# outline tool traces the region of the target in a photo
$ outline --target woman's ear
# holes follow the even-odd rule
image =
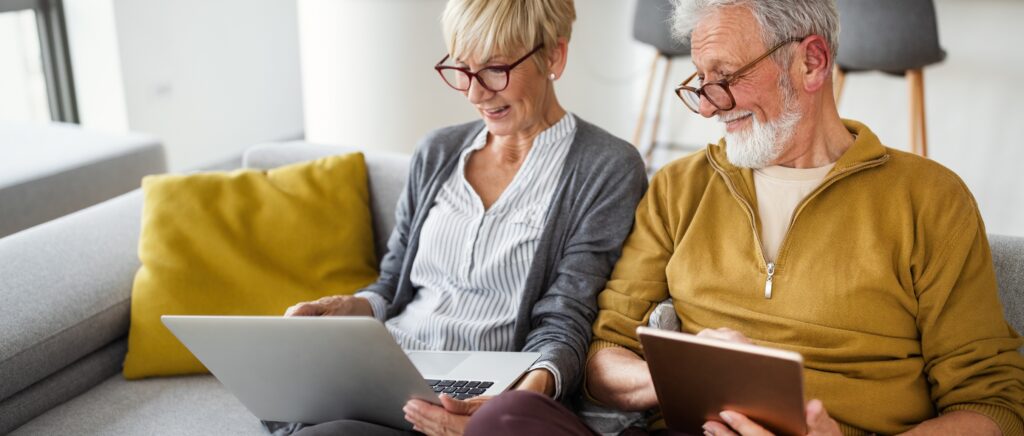
[[[557,39],[555,47],[549,51],[548,62],[548,73],[554,75],[554,79],[558,79],[564,71],[567,62],[568,38],[561,37]]]

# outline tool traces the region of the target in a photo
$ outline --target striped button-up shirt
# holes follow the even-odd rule
[[[472,153],[483,148],[487,141],[487,129],[483,130],[462,154],[458,166],[439,192],[420,233],[420,249],[413,264],[410,279],[419,292],[402,313],[386,321],[387,328],[403,348],[409,350],[454,350],[515,351],[513,341],[514,325],[525,283],[545,222],[545,216],[576,131],[575,117],[567,114],[560,121],[537,136],[525,160],[510,184],[491,207],[486,210],[476,192],[465,178],[465,165]],[[369,299],[376,315],[385,311],[383,299],[377,294],[364,292],[357,295]],[[539,362],[533,367],[549,369],[560,382],[558,371],[550,362]]]

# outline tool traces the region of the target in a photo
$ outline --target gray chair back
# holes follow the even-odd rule
[[[863,70],[878,70],[902,75],[904,71],[918,69],[944,60],[946,54],[939,44],[936,14],[933,0],[837,0],[840,22],[839,46],[836,62],[844,70],[850,71]]]
[[[633,28],[633,35],[636,40],[651,45],[663,55],[670,58],[690,55],[690,43],[681,43],[672,39],[671,28],[672,24],[671,19],[674,6],[672,0],[637,0]]]

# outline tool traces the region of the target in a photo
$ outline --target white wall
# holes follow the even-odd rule
[[[86,129],[116,133],[123,133],[129,130],[120,54],[118,47],[114,8],[114,0],[64,0],[67,29],[80,123]]]
[[[304,107],[306,115],[306,138],[312,142],[339,143],[406,152],[411,151],[417,139],[431,129],[471,119],[475,114],[461,96],[443,84],[432,67],[446,52],[437,20],[444,5],[444,0],[299,0],[299,13]]]
[[[439,22],[445,0],[348,0],[343,2],[328,0],[299,0],[303,80],[307,139],[314,142],[339,143],[410,152],[419,138],[429,130],[478,118],[476,113],[461,94],[448,88],[432,68],[446,52]],[[570,48],[567,70],[555,87],[565,109],[623,136],[632,131],[632,120],[621,114],[630,112],[636,98],[635,79],[644,75],[637,59],[629,21],[621,18],[631,15],[633,0],[586,0],[577,2],[578,18]]]
[[[191,168],[237,154],[247,146],[264,141],[302,137],[303,125],[299,63],[297,11],[295,0],[109,0],[110,11],[105,15],[94,10],[92,0],[69,0],[68,21],[72,37],[84,35],[74,30],[101,27],[105,19],[112,23],[117,43],[116,49],[109,48],[110,24],[99,35],[71,41],[72,49],[77,45],[93,46],[83,50],[95,54],[86,61],[73,59],[73,67],[84,71],[79,93],[83,100],[83,121],[101,127],[118,125],[117,103],[103,104],[103,99],[123,99],[125,126],[130,130],[151,133],[161,138],[166,148],[172,171]],[[95,72],[111,68],[119,69],[121,96],[116,81]]]

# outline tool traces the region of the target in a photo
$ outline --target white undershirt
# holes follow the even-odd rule
[[[761,228],[760,237],[767,261],[774,261],[791,223],[796,208],[808,195],[818,187],[836,163],[832,163],[822,167],[802,169],[774,166],[754,170],[754,180]]]

